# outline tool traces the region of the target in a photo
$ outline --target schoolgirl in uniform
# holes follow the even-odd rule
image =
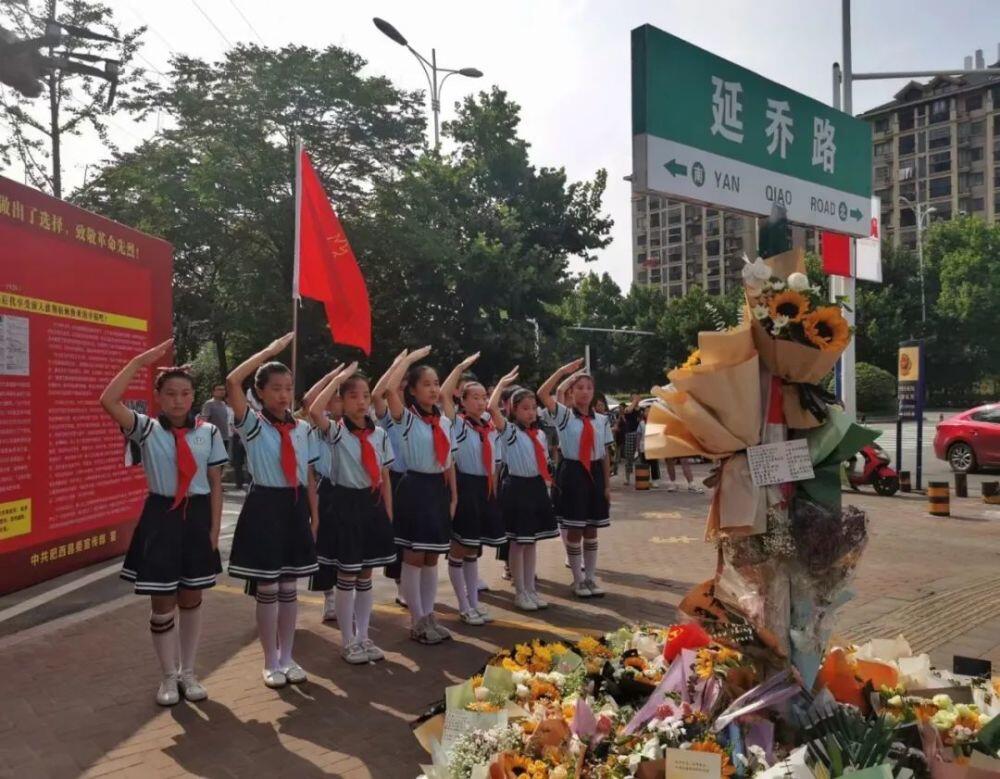
[[[323,525],[333,508],[333,486],[336,482],[335,473],[335,464],[328,446],[318,445],[318,458],[313,465],[317,479],[317,504],[316,515],[318,519],[318,525],[314,533],[314,538],[323,532]],[[323,592],[324,596],[323,620],[333,622],[337,619],[335,604],[336,576],[320,566],[320,570],[309,579],[309,590]],[[303,396],[303,411],[309,417],[313,403],[325,387],[344,369],[344,365],[340,364],[314,384]],[[324,412],[326,417],[335,424],[340,421],[342,414],[342,402],[339,394],[334,392]],[[312,432],[318,442],[322,441],[322,434],[314,425]]]
[[[530,390],[519,388],[509,398],[509,419],[505,419],[501,409],[501,397],[505,389],[517,379],[516,368],[498,382],[489,403],[491,417],[499,432],[500,448],[504,466],[504,476],[501,488],[501,504],[506,533],[509,543],[509,564],[515,588],[515,607],[525,611],[534,611],[549,606],[536,591],[536,545],[538,541],[559,536],[548,489],[551,481],[544,433],[539,429],[535,396]]]
[[[222,510],[222,467],[228,459],[220,432],[214,425],[196,419],[193,413],[194,380],[186,368],[162,368],[154,383],[155,398],[161,412],[156,418],[128,409],[120,400],[139,370],[155,364],[173,348],[172,338],[132,359],[109,384],[99,399],[103,407],[118,424],[130,442],[139,446],[150,491],[123,563],[121,578],[134,582],[136,594],[151,596],[150,630],[163,675],[155,700],[164,707],[178,703],[181,694],[189,701],[202,701],[208,694],[193,673],[202,622],[202,590],[213,586],[221,569],[218,545]]]
[[[384,660],[384,654],[369,637],[368,632],[373,603],[372,570],[390,563],[397,556],[392,521],[393,499],[388,467],[394,457],[386,431],[375,425],[369,414],[371,398],[367,380],[356,373],[356,361],[336,376],[314,401],[310,413],[331,452],[337,475],[333,490],[332,509],[326,521],[321,523],[317,540],[317,554],[322,570],[330,570],[336,580],[335,604],[343,640],[342,657],[352,665]],[[341,395],[344,412],[342,420],[334,424],[324,412],[335,392]]]
[[[478,352],[455,367],[442,386],[442,406],[445,416],[452,420],[451,439],[454,452],[457,504],[451,528],[451,548],[448,556],[449,576],[459,604],[460,618],[466,624],[477,626],[491,620],[486,606],[479,603],[478,594],[479,575],[478,560],[483,546],[498,548],[507,540],[498,498],[497,466],[499,459],[498,433],[487,412],[487,399],[485,387],[477,381],[467,378],[463,373],[479,357]],[[457,414],[451,388],[464,380],[457,392],[462,411]]]
[[[290,332],[244,362],[228,375],[227,384],[236,426],[243,435],[253,482],[237,521],[228,568],[230,575],[247,580],[247,591],[257,596],[256,620],[264,656],[263,682],[273,689],[306,681],[306,674],[292,657],[297,613],[297,578],[310,576],[318,570],[314,539],[318,521],[316,514],[316,480],[312,465],[319,459],[318,448],[309,424],[292,416],[290,408],[294,395],[292,373],[280,362],[268,362],[293,340]],[[249,409],[243,387],[244,380],[253,373],[255,394],[261,405],[260,411]]]
[[[567,555],[573,577],[572,593],[579,598],[600,597],[605,594],[596,581],[598,546],[598,528],[610,526],[610,463],[606,452],[613,439],[607,416],[592,411],[594,384],[591,375],[578,371],[584,360],[577,360],[557,370],[538,390],[538,397],[556,425],[562,458],[557,478],[556,509],[561,524],[567,529],[566,542]],[[566,383],[566,397],[571,407],[558,402],[552,395],[553,388],[568,375],[572,379]]]
[[[436,644],[451,637],[451,633],[437,621],[434,609],[437,594],[438,556],[449,551],[451,544],[451,521],[456,509],[457,497],[450,436],[451,420],[436,407],[442,391],[434,368],[415,364],[430,352],[429,346],[406,355],[396,368],[397,379],[388,382],[388,405],[393,424],[402,426],[401,447],[407,462],[407,473],[400,479],[395,493],[394,518],[396,544],[402,548],[401,588],[410,612],[411,622],[410,638],[420,643]],[[399,390],[398,375],[406,375],[403,394]]]
[[[406,462],[402,444],[402,426],[393,424],[387,400],[389,381],[395,382],[401,395],[405,392],[405,373],[396,370],[400,363],[408,354],[408,350],[403,349],[376,384],[371,393],[372,405],[372,414],[376,424],[387,432],[394,456],[390,469],[391,488],[394,494],[402,477],[406,472]],[[402,548],[397,548],[397,559],[384,568],[384,572],[387,578],[392,578],[396,585],[395,603],[405,609],[407,605],[401,587]]]

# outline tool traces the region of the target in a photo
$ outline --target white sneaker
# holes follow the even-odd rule
[[[582,583],[572,585],[571,591],[574,596],[578,598],[589,598],[593,597],[593,594],[585,582],[580,582]]]
[[[677,482],[671,481],[666,484],[666,492],[676,492],[678,488]]]
[[[273,689],[278,689],[286,686],[288,681],[284,673],[279,670],[273,670],[263,669],[262,675],[266,687]]]
[[[436,614],[432,612],[427,617],[428,622],[430,627],[440,636],[442,640],[449,640],[453,638],[451,631],[440,624],[436,618]]]
[[[537,611],[538,607],[532,599],[529,594],[525,592],[526,593],[519,593],[515,595],[514,604],[516,608],[522,611]]]
[[[281,670],[289,684],[299,684],[307,681],[307,676],[304,670],[296,663],[293,661],[286,667],[281,669]]]
[[[483,626],[485,623],[478,611],[478,610],[470,608],[469,610],[460,613],[461,621],[466,624],[476,626]]]
[[[185,699],[190,702],[195,702],[204,700],[208,698],[208,692],[192,672],[182,672],[178,680],[178,685]]]
[[[688,492],[696,493],[701,494],[705,492],[704,488],[700,485],[694,482],[689,482],[687,488]]]
[[[427,645],[433,645],[441,643],[443,640],[442,636],[430,625],[427,617],[423,617],[410,627],[410,638],[419,643]]]
[[[324,609],[322,618],[324,622],[337,622],[337,617],[334,598],[332,591],[325,594],[324,605]]]
[[[367,654],[361,644],[357,643],[352,643],[342,649],[341,656],[347,663],[355,665],[368,664],[369,660]]]
[[[540,597],[536,591],[532,590],[528,594],[531,599],[539,610],[549,608],[549,603]]]
[[[162,706],[172,706],[177,704],[180,699],[180,695],[178,687],[178,677],[174,674],[164,676],[159,686],[156,696],[156,703]]]
[[[366,639],[360,644],[365,653],[369,662],[379,662],[385,659],[385,654],[380,648],[375,645],[373,641],[369,639]]]
[[[477,612],[484,623],[489,623],[493,621],[493,619],[486,605],[484,604],[479,604],[476,608]]]
[[[594,579],[589,579],[585,581],[585,585],[590,592],[592,597],[602,597],[607,593],[598,585]]]

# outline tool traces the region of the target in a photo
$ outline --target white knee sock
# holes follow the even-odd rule
[[[202,620],[202,613],[201,602],[196,606],[188,608],[181,606],[179,610],[180,645],[180,666],[182,673],[193,674],[200,636]]]
[[[426,565],[420,568],[420,600],[423,611],[423,616],[427,616],[434,613],[437,593],[438,573],[437,565]]]
[[[524,574],[524,558],[525,546],[515,541],[509,541],[509,548],[508,563],[510,568],[512,581],[514,585],[516,594],[523,594],[526,590],[526,582]]]
[[[463,563],[463,570],[466,586],[466,590],[470,608],[474,609],[478,608],[479,603],[478,592],[479,571],[478,570],[478,557],[465,557]]]
[[[258,584],[256,594],[256,618],[260,642],[263,650],[265,670],[278,670],[279,666],[278,637],[278,583]]]
[[[448,569],[449,577],[457,598],[460,612],[464,613],[468,611],[470,607],[469,598],[463,568],[464,559],[460,558],[456,558],[449,554],[447,558],[448,562]]]
[[[154,648],[161,666],[164,676],[178,673],[179,667],[179,649],[174,611],[163,614],[152,612],[150,616],[150,628]]]
[[[581,555],[581,546],[580,542],[574,542],[566,541],[566,547],[567,557],[572,575],[574,585],[579,585],[584,579],[582,558]]]
[[[525,589],[531,593],[536,593],[536,544],[528,544],[523,546],[522,553]]]
[[[342,636],[342,643],[345,648],[354,643],[356,639],[354,631],[354,616],[356,596],[355,588],[356,584],[355,577],[343,579],[338,577],[337,581],[335,599],[335,609],[337,613],[337,620]]]
[[[368,633],[374,598],[373,583],[372,578],[360,578],[356,582],[355,609],[354,613],[356,629],[356,641],[363,642],[369,639]]]
[[[563,543],[564,547],[568,547],[568,531],[565,527],[560,527],[560,536]],[[566,560],[567,566],[570,563],[568,554],[568,550],[567,553]]]
[[[421,575],[422,567],[403,562],[401,569],[400,589],[407,604],[410,616],[411,626],[415,626],[415,624],[424,617],[421,594]]]
[[[598,540],[595,536],[594,538],[584,538],[583,543],[583,554],[585,578],[588,580],[594,580],[596,575],[598,550]]]
[[[292,664],[293,660],[292,656],[297,616],[297,581],[280,581],[278,597],[278,627],[279,663],[281,668],[285,668]]]

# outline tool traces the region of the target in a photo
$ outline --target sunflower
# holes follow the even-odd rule
[[[843,316],[839,306],[826,306],[820,308],[804,317],[802,323],[806,337],[812,344],[821,350],[832,350],[839,351],[845,349],[850,337],[850,328]]]
[[[697,676],[702,679],[708,679],[714,674],[715,660],[714,655],[709,649],[699,649],[696,656],[695,669]]]
[[[785,290],[771,298],[769,305],[771,318],[774,319],[779,316],[786,316],[790,322],[797,323],[801,321],[809,311],[810,305],[808,299],[798,292],[791,290]]]
[[[689,369],[701,364],[700,349],[695,349],[689,356],[686,362],[682,366],[683,369]]]
[[[732,765],[728,754],[722,746],[712,738],[706,738],[704,740],[692,743],[690,747],[692,751],[712,753],[719,754],[721,758],[721,776],[728,777],[735,773],[735,766]]]

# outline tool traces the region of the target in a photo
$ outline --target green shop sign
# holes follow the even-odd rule
[[[646,25],[632,30],[633,190],[638,193],[653,193],[752,214],[769,215],[775,203],[784,207],[791,222],[867,237],[870,233],[872,153],[871,128],[867,123],[756,74],[656,28]]]

